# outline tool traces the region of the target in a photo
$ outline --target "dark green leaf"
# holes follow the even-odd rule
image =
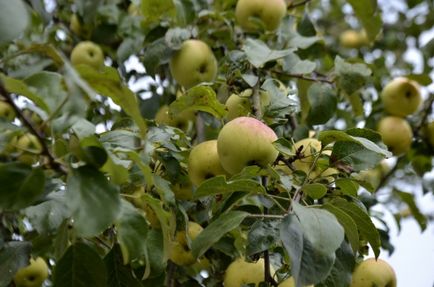
[[[108,282],[107,287],[141,287],[142,285],[137,278],[134,277],[130,268],[126,265],[124,265],[121,252],[121,249],[119,245],[115,245],[112,249],[106,256],[104,259],[104,262],[107,270],[108,278]]]
[[[119,214],[120,210],[120,198],[118,188],[109,182],[106,177],[97,170],[88,166],[83,166],[73,171],[72,175],[68,180],[66,197],[70,207],[74,221],[74,225],[78,232],[83,236],[94,236],[99,234],[112,224]]]
[[[212,222],[194,239],[191,246],[193,255],[196,257],[202,256],[213,244],[217,242],[228,232],[238,227],[241,223],[249,214],[245,212],[239,211],[231,211],[219,216],[216,220]]]
[[[339,82],[338,80],[339,85],[349,96],[364,86],[368,78],[372,73],[370,69],[364,64],[359,63],[355,64],[348,63],[338,56],[337,56],[335,60],[335,66],[336,72],[338,76]]]
[[[242,49],[246,54],[248,60],[251,64],[257,68],[262,67],[265,63],[282,58],[288,55],[293,51],[292,49],[280,50],[271,50],[265,43],[260,40],[256,39],[248,38],[245,43]]]
[[[104,263],[96,251],[84,243],[76,243],[70,247],[61,259],[57,262],[54,274],[53,287],[87,287],[91,286],[96,287],[107,287],[107,278],[106,269]]]
[[[239,179],[231,181],[226,181],[224,176],[216,176],[205,181],[198,187],[194,193],[194,198],[199,198],[205,196],[213,195],[218,194],[224,194],[236,191],[240,191],[252,193],[265,193],[265,189],[259,182],[249,179]]]
[[[415,218],[421,229],[421,232],[425,230],[427,226],[427,220],[426,215],[422,214],[415,201],[414,195],[410,193],[401,191],[396,189],[392,190],[401,200],[402,201],[407,204],[414,218]]]
[[[122,251],[123,263],[126,264],[134,260],[144,260],[147,254],[146,238],[148,230],[148,224],[144,216],[145,215],[128,202],[122,200],[121,211],[120,215],[115,224],[117,231],[117,238]]]
[[[44,191],[45,177],[43,170],[40,168],[33,168],[27,165],[20,163],[13,162],[11,163],[0,163],[0,180],[1,184],[0,193],[0,208],[5,209],[19,209],[24,208],[30,205],[40,198]]]
[[[359,186],[356,182],[350,179],[346,178],[338,178],[340,179],[336,179],[335,183],[338,190],[343,193],[343,194],[348,195],[355,197],[357,196],[357,193]]]
[[[246,255],[249,256],[262,252],[269,249],[278,242],[279,236],[279,231],[280,221],[272,220],[265,220],[263,221],[256,221],[252,226],[248,234],[248,243],[246,249]]]
[[[334,91],[330,86],[325,84],[315,83],[309,87],[308,92],[308,98],[310,109],[306,120],[308,123],[313,125],[326,123],[331,117],[335,114],[337,106],[337,99],[336,95]]]
[[[8,286],[16,272],[21,268],[27,266],[29,263],[30,254],[32,246],[30,242],[22,242],[16,241],[14,242],[9,242],[0,248],[0,286]]]
[[[325,185],[317,183],[313,183],[311,184],[307,184],[303,186],[302,191],[306,194],[313,199],[319,199],[326,195],[327,191],[327,187]]]
[[[377,6],[377,0],[362,1],[356,0],[347,0],[351,5],[353,9],[356,16],[363,26],[365,30],[370,41],[373,42],[382,29],[383,24],[380,11]]]

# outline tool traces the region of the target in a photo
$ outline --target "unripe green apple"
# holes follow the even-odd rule
[[[239,95],[233,93],[226,101],[225,105],[228,111],[226,115],[226,120],[231,120],[235,118],[243,116],[247,116],[253,113],[253,105],[251,101],[252,91],[251,89],[247,89]],[[270,104],[270,96],[268,92],[264,91],[260,91],[260,97],[261,109],[263,109]]]
[[[175,80],[181,85],[188,89],[202,82],[213,82],[217,75],[217,61],[211,49],[205,42],[199,40],[191,39],[183,42],[180,49],[174,53],[170,61],[170,71]]]
[[[169,252],[169,257],[171,261],[178,265],[182,266],[186,266],[194,264],[198,260],[193,255],[188,245],[188,241],[187,236],[190,240],[194,240],[202,231],[203,229],[200,225],[195,222],[189,221],[187,228],[187,235],[185,231],[186,230],[177,231],[175,235],[175,240],[171,242]]]
[[[261,167],[265,167],[275,161],[279,153],[272,143],[277,140],[277,136],[273,130],[257,119],[249,117],[238,117],[226,124],[221,130],[218,136],[217,143],[217,149],[221,164],[228,173],[233,174],[240,172],[245,167],[251,165],[257,165]]]
[[[210,140],[201,143],[194,147],[193,148],[190,153],[188,163],[188,173],[191,181],[195,186],[199,186],[203,181],[214,176],[226,174],[226,173],[221,164],[217,150],[217,140]]]
[[[411,114],[415,113],[418,109],[420,105],[422,100],[419,86],[416,82],[407,78],[399,77],[394,79],[385,86],[382,91],[380,95],[385,109],[389,114],[396,116],[404,117]]]
[[[296,285],[295,286],[295,281],[293,277],[292,276],[287,279],[281,282],[278,286],[279,287],[295,287]],[[310,286],[305,286],[308,287],[314,287],[314,285],[308,285]]]
[[[0,118],[5,118],[6,120],[11,121],[16,117],[16,113],[15,112],[10,104],[4,101],[0,101]]]
[[[79,19],[77,15],[76,14],[72,14],[71,16],[70,23],[69,27],[71,31],[77,35],[80,35],[82,31],[82,27]]]
[[[354,271],[352,275],[352,281],[350,287],[370,287],[374,286],[379,287],[396,287],[397,285],[396,275],[392,267],[385,261],[381,259],[376,260],[373,258],[369,258],[364,261],[357,266]]]
[[[432,122],[431,122],[426,126],[425,130],[427,134],[426,136],[427,136],[429,143],[433,149],[434,147],[434,121]]]
[[[302,157],[301,159],[298,159],[293,162],[293,166],[298,170],[308,173],[315,158],[321,150],[322,146],[321,142],[314,138],[306,138],[296,142],[293,146],[293,151],[294,153],[298,151]]]
[[[187,130],[190,122],[195,120],[195,112],[190,110],[188,110],[184,111],[177,115],[171,115],[169,112],[169,107],[168,105],[164,105],[160,107],[155,116],[155,121],[156,123],[161,125],[161,124],[170,126],[178,128],[183,130]]]
[[[75,46],[71,53],[71,62],[74,66],[79,65],[87,65],[92,67],[96,69],[100,69],[104,64],[104,55],[102,50],[99,45],[90,41],[83,41]]]
[[[369,44],[369,40],[368,39],[365,31],[364,30],[360,31],[350,30],[346,30],[339,36],[340,43],[343,47],[350,48],[356,48],[356,49]]]
[[[48,267],[45,261],[40,257],[34,259],[30,258],[30,265],[27,266],[18,270],[14,277],[13,281],[14,281],[16,287],[41,287],[43,283],[48,277]]]
[[[282,19],[286,14],[286,4],[284,0],[238,0],[236,7],[235,14],[236,19],[239,24],[244,30],[249,31],[253,31],[258,29],[258,25],[250,18],[259,18],[262,22],[266,30],[272,31],[278,28]]]
[[[378,131],[382,137],[383,142],[387,145],[390,151],[396,156],[401,155],[409,151],[412,142],[413,136],[412,130],[410,126],[406,120],[402,118],[393,116],[388,116],[381,119],[378,125]]]
[[[255,284],[255,286],[258,286],[260,282],[263,282],[265,278],[264,275],[264,259],[262,258],[255,262],[250,263],[241,258],[238,258],[229,265],[225,272],[224,279],[224,287],[237,287],[244,286],[248,284]],[[274,269],[270,265],[271,273],[274,273]]]
[[[26,133],[19,137],[15,143],[14,144],[17,149],[18,150],[24,152],[35,154],[40,154],[42,151],[42,146],[41,144],[36,136],[30,133]]]

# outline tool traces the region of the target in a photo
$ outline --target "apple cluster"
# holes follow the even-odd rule
[[[398,77],[387,84],[383,89],[380,95],[385,111],[388,115],[382,118],[378,124],[378,131],[381,135],[384,142],[392,153],[397,156],[407,153],[410,149],[413,138],[413,132],[411,127],[405,117],[414,113],[417,111],[421,104],[422,100],[419,86],[415,81],[402,77]]]

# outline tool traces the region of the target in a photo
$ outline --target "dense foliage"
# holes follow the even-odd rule
[[[433,180],[424,175],[431,171],[434,146],[434,126],[430,125],[434,95],[425,88],[432,83],[434,44],[424,33],[434,26],[434,3],[427,0],[397,1],[397,11],[389,1],[379,8],[377,1],[341,0],[289,0],[282,21],[265,22],[256,14],[249,26],[236,20],[236,0],[28,0],[0,0],[0,286],[16,286],[13,280],[16,271],[29,264],[30,258],[44,258],[50,271],[44,286],[221,286],[230,263],[241,257],[250,262],[260,261],[264,267],[263,286],[276,286],[291,275],[299,285],[349,286],[354,267],[370,250],[377,256],[384,251],[393,252],[384,215],[371,209],[378,204],[393,214],[398,225],[404,217],[414,217],[424,231],[429,220],[417,207],[413,193],[417,185],[426,193],[434,191]],[[271,149],[278,154],[270,165],[258,159],[245,162],[242,155],[256,154],[250,147],[266,143],[269,138],[257,130],[249,145],[243,146],[249,135],[230,131],[223,144],[228,150],[240,145],[241,149],[224,165],[201,177],[192,176],[194,168],[201,170],[222,156],[211,152],[211,146],[197,151],[196,162],[189,158],[192,148],[203,142],[217,139],[223,126],[237,116],[249,116],[264,122],[278,136]],[[398,120],[411,125],[410,146],[397,150],[387,148],[404,141],[397,132],[390,140],[376,132],[378,123],[391,112],[379,95],[386,85],[399,75],[422,87],[422,101],[416,112],[400,114]],[[195,56],[186,61],[172,60],[187,39],[199,39],[209,46],[217,61],[217,77],[202,83],[188,81]],[[82,41],[94,42],[92,55],[102,49],[105,58],[89,64],[71,56],[73,48]],[[245,168],[233,171],[226,168],[237,164]]]

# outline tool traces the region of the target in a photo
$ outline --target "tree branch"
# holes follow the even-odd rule
[[[292,78],[296,78],[308,81],[317,82],[321,82],[326,83],[332,85],[334,84],[334,81],[329,79],[325,77],[313,77],[307,76],[300,74],[291,74],[276,70],[273,70],[272,72],[280,75],[285,76]]]
[[[67,170],[61,163],[57,162],[55,158],[44,140],[44,136],[32,123],[23,113],[19,107],[17,106],[12,98],[11,94],[7,91],[2,82],[0,82],[0,93],[11,106],[14,110],[20,119],[24,126],[26,126],[33,135],[35,135],[42,147],[42,151],[41,154],[46,156],[49,162],[49,166],[58,171],[66,175],[67,174]]]
[[[297,7],[302,6],[310,2],[312,0],[304,0],[302,1],[297,3],[291,2],[291,3],[288,7],[288,9],[293,9]]]

